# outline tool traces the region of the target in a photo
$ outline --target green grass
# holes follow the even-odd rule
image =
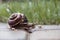
[[[3,22],[7,22],[8,17],[13,13],[16,12],[24,13],[27,17],[29,21],[30,22],[38,24],[60,24],[60,1],[56,0],[52,0],[48,1],[44,0],[46,1],[42,0],[44,1],[38,0],[39,1],[34,0],[36,1],[32,0],[32,2],[27,1],[25,2],[12,2],[0,4],[0,21]],[[7,8],[10,9],[10,12],[6,11]]]

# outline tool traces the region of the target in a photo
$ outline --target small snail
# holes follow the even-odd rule
[[[27,18],[24,14],[18,13],[13,13],[10,17],[8,21],[8,23],[10,27],[10,29],[22,29],[27,30],[25,31],[32,33],[30,32],[31,28],[34,28],[34,24],[29,24]]]

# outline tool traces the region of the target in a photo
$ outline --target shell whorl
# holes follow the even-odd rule
[[[11,15],[8,21],[8,22],[10,26],[14,26],[18,24],[18,23],[22,23],[22,15],[17,13],[15,13]]]

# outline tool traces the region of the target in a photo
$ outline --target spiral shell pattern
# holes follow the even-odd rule
[[[24,20],[23,19],[23,15],[21,15],[23,14],[13,13],[10,17],[8,21],[8,23],[10,26],[14,26],[18,24],[23,22]],[[23,21],[22,22],[22,20],[23,20]]]

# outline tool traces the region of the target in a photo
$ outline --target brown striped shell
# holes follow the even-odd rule
[[[29,31],[31,27],[34,27],[34,24],[29,24],[27,18],[24,14],[18,13],[13,13],[9,18],[8,23],[11,29],[23,29],[29,32],[31,31]]]
[[[25,15],[20,13],[13,13],[10,17],[8,21],[8,23],[10,26],[14,26],[21,23],[27,23],[28,21]]]

